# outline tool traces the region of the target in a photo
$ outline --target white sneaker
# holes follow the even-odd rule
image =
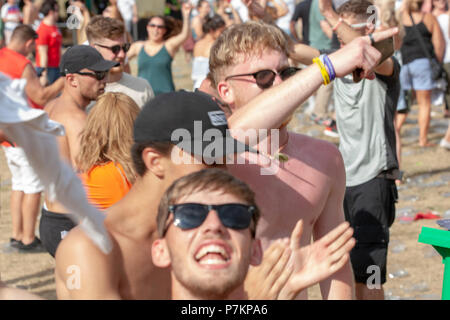
[[[450,150],[450,142],[447,141],[443,138],[440,142],[440,146],[448,150]]]

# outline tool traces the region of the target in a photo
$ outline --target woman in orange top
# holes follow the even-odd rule
[[[81,174],[81,178],[85,187],[89,201],[100,209],[104,210],[120,200],[129,190],[135,179],[135,174],[132,163],[130,150],[133,142],[133,123],[140,110],[134,101],[126,94],[108,92],[99,97],[97,102],[88,115],[86,125],[81,134],[80,149],[77,159],[77,166]]]

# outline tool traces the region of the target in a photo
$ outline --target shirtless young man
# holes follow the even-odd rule
[[[152,243],[152,257],[155,265],[164,268],[171,268],[172,299],[248,299],[244,286],[244,281],[250,265],[259,265],[262,258],[262,250],[260,241],[254,237],[259,217],[259,210],[255,200],[254,193],[247,185],[223,169],[204,169],[176,180],[168,189],[162,197],[158,212],[157,223],[159,238]],[[299,291],[318,281],[327,277],[343,266],[348,256],[348,251],[354,244],[348,224],[343,224],[319,241],[311,246],[300,248],[299,243],[301,235],[301,221],[296,226],[290,241],[291,248],[272,246],[273,252],[264,252],[264,258],[267,262],[266,254],[277,259],[275,263],[269,264],[272,270],[267,276],[259,279],[261,291],[279,291],[281,287],[288,290],[281,290],[278,299],[293,299]],[[308,254],[308,247],[314,247],[321,255]],[[288,264],[290,257],[294,263]]]
[[[345,172],[342,158],[337,148],[330,143],[287,131],[286,125],[296,108],[316,90],[324,81],[320,69],[315,65],[295,74],[295,69],[288,69],[288,44],[284,35],[275,27],[257,22],[248,22],[230,27],[218,38],[211,51],[210,62],[210,70],[214,84],[222,101],[231,107],[232,115],[227,119],[231,130],[242,129],[279,129],[279,150],[274,150],[273,154],[282,152],[289,159],[280,163],[277,172],[272,175],[261,175],[262,166],[258,164],[238,165],[228,165],[228,170],[235,176],[246,182],[256,192],[256,200],[261,209],[261,219],[256,236],[261,239],[264,250],[275,240],[289,235],[300,218],[304,220],[304,230],[301,240],[302,247],[309,244],[312,237],[317,240],[344,221],[343,202],[345,187]],[[360,37],[329,56],[337,77],[346,75],[358,67],[363,69],[363,77],[374,77],[371,71],[382,55],[371,46],[369,37]],[[341,270],[320,283],[322,295],[325,299],[351,299],[353,295],[353,276],[350,264],[348,263]],[[391,30],[387,33],[375,35],[376,39],[391,36],[397,30]],[[256,157],[250,154],[246,157],[251,159]],[[307,297],[305,292],[300,298]]]
[[[151,262],[150,252],[153,241],[158,237],[156,219],[159,202],[166,189],[177,179],[185,175],[209,167],[201,161],[193,163],[193,155],[178,148],[172,139],[172,132],[181,129],[191,133],[191,137],[195,135],[194,121],[202,121],[202,130],[215,129],[225,136],[227,127],[225,115],[209,96],[199,93],[176,92],[158,96],[145,106],[135,122],[134,135],[135,144],[131,151],[138,176],[130,191],[123,199],[107,210],[105,225],[113,244],[112,254],[104,255],[77,226],[61,242],[56,254],[56,267],[55,274],[58,299],[170,299],[170,275],[168,270],[158,268]],[[330,258],[323,259],[325,272],[333,272],[341,267],[345,261],[345,256],[335,260],[330,253]],[[315,272],[308,272],[308,276],[299,280],[295,275],[291,278],[296,287],[301,286],[305,287],[317,281]],[[330,245],[325,236],[313,247],[315,252],[331,252],[325,248]],[[259,284],[259,288],[265,284],[265,275],[260,273],[253,278]],[[344,225],[334,234],[340,237],[347,235],[348,225]],[[346,249],[352,247],[352,240],[348,238],[341,243]],[[176,163],[174,156],[187,157],[187,162]],[[283,293],[286,298],[292,296],[292,289],[288,286]],[[304,254],[310,256],[311,249],[309,245]],[[278,260],[272,257],[269,265],[274,265]],[[275,295],[261,295],[265,297],[278,297],[278,288]],[[280,281],[277,288],[283,287],[286,282]],[[203,152],[210,145],[206,145],[198,151]],[[224,151],[234,153],[233,149]],[[318,260],[311,259],[311,264]],[[271,290],[272,286],[265,286]]]
[[[120,201],[108,209],[105,224],[113,243],[113,250],[108,256],[101,252],[78,227],[71,231],[61,243],[56,254],[56,267],[55,274],[58,299],[170,299],[170,279],[168,270],[155,267],[151,261],[151,244],[157,238],[156,217],[159,203],[163,194],[173,181],[180,177],[207,167],[203,162],[185,164],[172,162],[172,155],[177,154],[193,161],[191,153],[180,150],[172,140],[172,132],[178,129],[186,129],[194,137],[194,121],[202,121],[202,128],[205,132],[209,128],[219,129],[224,136],[227,128],[225,116],[209,96],[198,93],[176,92],[157,96],[144,107],[135,122],[132,155],[134,164],[138,177],[127,195]],[[74,289],[66,285],[73,275],[68,268],[73,265],[78,266],[80,287]],[[212,118],[207,113],[213,113],[216,117]]]
[[[79,144],[79,134],[83,128],[86,120],[85,108],[91,101],[96,99],[104,90],[108,71],[118,63],[105,60],[98,51],[89,46],[77,45],[67,50],[61,60],[61,70],[65,77],[64,89],[61,95],[46,105],[44,110],[49,114],[49,118],[63,124],[67,135],[57,138],[61,157],[75,169],[75,158],[78,152]],[[75,226],[66,208],[58,202],[51,202],[46,196],[46,201],[42,210],[42,216],[40,222],[40,229],[41,241],[48,252],[54,256],[59,243],[66,233]]]

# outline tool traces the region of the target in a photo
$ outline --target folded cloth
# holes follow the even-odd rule
[[[443,220],[438,220],[437,223],[440,227],[444,228],[450,231],[450,219],[441,219]]]
[[[42,110],[30,108],[24,93],[24,88],[27,80],[12,80],[0,71],[0,128],[8,138],[24,149],[27,159],[44,185],[50,199],[57,199],[79,220],[74,223],[80,223],[81,227],[96,245],[105,253],[109,253],[112,248],[108,233],[105,228],[103,222],[105,215],[89,204],[81,182],[71,167],[60,160],[56,139],[54,135],[64,135],[64,127],[60,124],[49,119],[47,113]]]
[[[436,219],[440,218],[440,216],[432,213],[433,212],[429,212],[425,213],[420,212],[416,214],[413,220],[416,221],[416,220],[425,219]]]

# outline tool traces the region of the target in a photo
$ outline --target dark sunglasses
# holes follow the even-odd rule
[[[292,67],[288,67],[276,73],[272,70],[268,69],[258,71],[253,73],[245,74],[232,75],[225,78],[225,81],[232,78],[236,77],[247,76],[253,76],[259,88],[264,89],[270,88],[272,86],[277,74],[278,74],[283,81],[287,79],[292,76],[300,70],[300,68]]]
[[[247,205],[234,203],[219,205],[207,205],[195,203],[186,203],[182,204],[169,206],[169,212],[174,214],[174,225],[184,230],[196,228],[202,225],[210,211],[215,210],[218,214],[220,221],[225,227],[238,230],[249,228],[255,208],[256,207]],[[167,230],[168,227],[165,228],[164,235]]]
[[[126,43],[122,45],[123,46],[117,45],[111,46],[111,47],[98,44],[94,44],[100,47],[108,49],[114,53],[114,54],[118,54],[119,53],[121,49],[125,52],[123,53],[127,53],[130,48],[131,44],[130,43]]]
[[[76,74],[84,75],[86,76],[90,76],[95,78],[100,81],[104,79],[108,73],[108,71],[96,71],[94,72],[76,72]]]
[[[163,25],[150,24],[152,23],[148,24],[149,27],[161,29],[165,29],[166,27]]]

